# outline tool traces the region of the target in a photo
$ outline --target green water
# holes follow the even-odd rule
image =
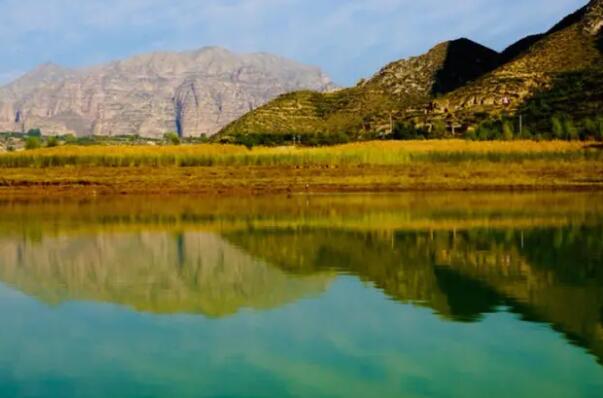
[[[0,201],[0,397],[213,397],[264,396],[287,397],[603,397],[603,194],[433,194],[271,198],[260,199],[142,198],[41,202],[10,200]]]

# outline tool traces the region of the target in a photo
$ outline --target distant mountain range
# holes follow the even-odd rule
[[[176,53],[155,53],[137,56],[103,65],[74,70],[51,64],[42,65],[12,83],[0,88],[0,131],[26,131],[31,128],[40,128],[44,134],[111,135],[125,135],[136,134],[153,137],[161,136],[168,131],[176,131],[182,136],[212,135],[231,121],[283,93],[303,89],[326,91],[336,88],[330,79],[317,68],[300,64],[287,59],[264,53],[248,54],[236,54],[218,47],[208,47],[197,51]]]
[[[567,114],[578,120],[603,114],[603,0],[593,0],[583,8],[565,18],[548,32],[523,38],[500,53],[466,39],[455,40],[440,44],[421,56],[395,62],[385,67],[368,80],[362,81],[355,87],[330,93],[303,91],[286,94],[251,112],[227,126],[218,136],[224,141],[250,134],[274,134],[345,133],[352,139],[370,135],[391,133],[395,125],[404,123],[433,136],[459,134],[487,120],[504,117],[513,118],[521,114],[525,124],[529,123],[533,128],[550,129],[551,116],[555,114]]]

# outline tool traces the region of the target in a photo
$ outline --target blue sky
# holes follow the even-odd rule
[[[41,63],[52,62],[71,67],[89,65],[126,57],[138,53],[159,50],[183,50],[215,45],[242,52],[266,51],[322,67],[338,84],[351,85],[362,77],[370,76],[388,62],[424,52],[438,42],[459,37],[467,37],[499,50],[520,37],[545,30],[564,16],[585,4],[587,0],[0,0],[0,83],[5,83]]]

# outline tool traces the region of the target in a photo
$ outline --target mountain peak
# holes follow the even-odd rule
[[[57,64],[50,62],[45,63],[41,64],[36,67],[26,75],[49,76],[68,73],[69,69]]]

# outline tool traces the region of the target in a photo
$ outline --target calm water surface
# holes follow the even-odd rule
[[[414,397],[603,397],[603,195],[593,194],[433,194],[420,195],[304,197],[233,200],[178,198],[43,202],[8,200],[0,201],[0,397],[197,397],[201,396]]]

